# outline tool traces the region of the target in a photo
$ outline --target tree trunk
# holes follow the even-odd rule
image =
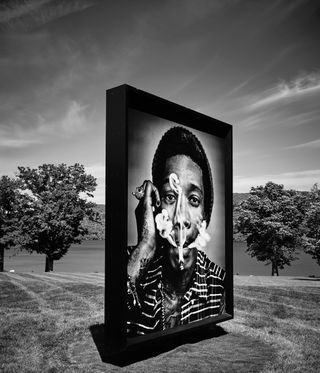
[[[278,267],[276,263],[272,262],[272,276],[276,276],[275,275],[279,276],[279,274]]]
[[[0,246],[0,272],[3,272],[4,270],[4,248],[1,244]]]
[[[53,259],[47,256],[46,257],[45,268],[45,272],[48,272],[53,271]]]

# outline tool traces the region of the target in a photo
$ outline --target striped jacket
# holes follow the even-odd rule
[[[198,250],[196,266],[190,288],[184,295],[182,302],[181,311],[180,325],[183,325],[221,314],[224,310],[224,290],[223,281],[225,277],[225,272],[222,268],[210,261],[208,257],[203,252]],[[164,323],[162,317],[163,298],[162,285],[162,263],[163,257],[161,256],[152,262],[149,267],[147,273],[137,287],[137,291],[140,305],[134,305],[132,302],[132,297],[128,297],[128,309],[127,330],[128,336],[134,336],[147,334],[156,331],[164,330]]]

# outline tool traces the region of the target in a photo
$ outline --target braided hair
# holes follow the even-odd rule
[[[160,190],[163,180],[163,175],[167,159],[176,155],[185,155],[190,157],[192,161],[196,163],[202,170],[204,190],[204,209],[205,219],[208,225],[210,221],[213,204],[214,196],[212,176],[210,166],[206,155],[202,145],[196,136],[184,127],[177,126],[171,128],[164,134],[159,143],[154,156],[152,166],[152,176],[154,185]]]

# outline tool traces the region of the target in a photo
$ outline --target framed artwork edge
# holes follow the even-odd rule
[[[228,124],[125,84],[108,90],[106,94],[106,220],[105,258],[105,332],[106,354],[110,356],[129,351],[142,344],[158,340],[163,342],[168,338],[176,337],[183,342],[183,336],[218,323],[232,319],[234,315],[233,296],[233,255],[232,202],[232,126]],[[224,280],[226,297],[226,310],[222,315],[208,318],[162,331],[157,331],[147,335],[128,338],[126,325],[127,319],[127,241],[128,223],[127,219],[128,205],[128,112],[132,109],[167,120],[177,125],[181,125],[216,136],[224,140],[225,200],[225,267],[226,275]]]

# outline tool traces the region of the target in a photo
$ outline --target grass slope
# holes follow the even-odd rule
[[[144,361],[140,361],[122,368],[102,362],[89,329],[91,327],[103,323],[104,291],[104,276],[100,274],[76,274],[52,273],[48,274],[20,273],[1,273],[0,278],[0,372],[104,372],[108,371],[145,372],[165,372],[169,371],[200,372],[316,372],[320,364],[320,359],[318,355],[320,334],[319,325],[320,281],[302,279],[235,276],[235,319],[220,325],[227,333],[217,338],[211,338],[180,346]]]

